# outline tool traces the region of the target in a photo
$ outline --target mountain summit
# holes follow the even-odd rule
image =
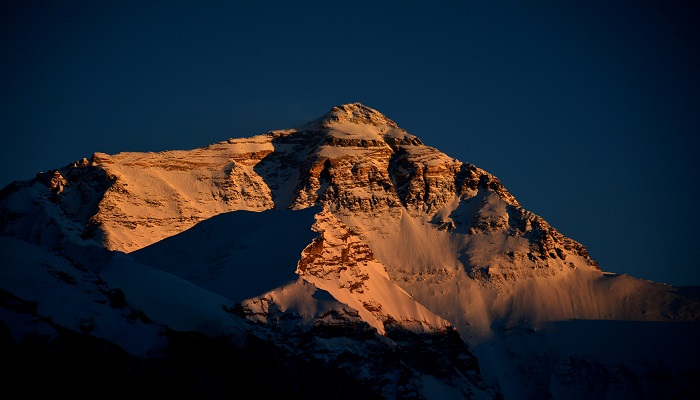
[[[315,121],[321,124],[345,123],[360,124],[377,126],[388,125],[392,127],[397,127],[396,123],[388,118],[378,111],[359,103],[352,103],[334,107],[327,113]]]
[[[7,256],[0,272],[3,323],[11,334],[4,339],[18,363],[29,353],[46,362],[60,348],[80,352],[123,352],[113,381],[158,383],[156,377],[179,376],[172,393],[220,388],[216,396],[232,397],[244,381],[269,387],[265,372],[271,368],[286,389],[268,388],[264,396],[301,395],[310,398],[534,398],[563,397],[631,398],[650,389],[679,397],[697,391],[697,346],[689,345],[689,338],[699,332],[697,291],[602,272],[583,244],[561,234],[541,217],[524,209],[495,176],[471,164],[454,159],[423,142],[374,109],[357,103],[340,105],[303,126],[219,142],[200,149],[142,153],[97,154],[0,190],[0,245]],[[632,357],[661,333],[666,331],[672,345]],[[228,360],[187,357],[202,352],[227,354]],[[40,337],[44,353],[31,347],[29,337]],[[622,345],[634,331],[636,347]],[[161,374],[154,365],[168,366]],[[115,363],[110,355],[99,361]]]

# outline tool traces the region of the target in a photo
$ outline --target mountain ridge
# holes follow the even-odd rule
[[[621,377],[617,365],[628,365],[629,359],[594,361],[589,374],[569,379],[585,356],[560,347],[554,322],[571,320],[672,321],[699,321],[698,296],[671,286],[603,272],[582,244],[560,233],[540,216],[524,209],[495,176],[469,163],[459,161],[425,144],[378,111],[357,102],[336,106],[322,116],[296,128],[277,130],[245,138],[233,138],[198,149],[151,152],[100,153],[0,189],[0,238],[7,253],[16,239],[23,243],[2,271],[5,291],[38,304],[38,316],[56,318],[69,328],[111,341],[115,340],[104,315],[128,320],[125,306],[147,315],[146,337],[161,329],[228,337],[245,351],[248,336],[263,341],[295,361],[321,363],[340,370],[385,398],[425,397],[437,391],[468,398],[527,398],[552,396],[558,384],[583,393],[598,373],[615,389],[608,392],[616,397],[624,384],[640,388],[642,377],[659,364],[652,358],[631,366],[635,374]],[[76,286],[112,305],[114,296],[121,298],[117,314],[98,307],[75,315],[45,305],[52,297],[32,293],[33,278],[13,270],[24,265],[55,285],[56,295]],[[531,363],[533,337],[538,337],[551,362]],[[20,338],[27,329],[13,319],[5,324]],[[665,371],[680,380],[687,372],[664,364]],[[387,357],[387,361],[369,365],[373,352]],[[682,361],[696,353],[676,354]],[[23,251],[37,254],[23,260]]]

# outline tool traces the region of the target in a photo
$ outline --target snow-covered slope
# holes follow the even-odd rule
[[[92,272],[78,269],[67,260],[40,247],[9,237],[0,237],[0,251],[3,256],[3,265],[0,271],[0,280],[2,289],[23,300],[34,303],[37,314],[63,327],[107,340],[116,344],[135,355],[144,355],[165,346],[158,333],[163,328],[153,324],[126,303],[123,294],[118,290],[110,288],[103,278]],[[54,334],[48,324],[36,321],[26,324],[21,323],[27,316],[22,313],[12,313],[7,309],[2,309],[5,322],[9,321],[14,333],[20,333],[18,339],[29,333],[52,336]]]
[[[99,281],[99,289],[83,289],[82,293],[122,293],[126,304],[149,317],[149,324],[247,343],[253,336],[296,360],[330,366],[385,398],[416,396],[443,398],[448,392],[457,397],[570,398],[576,393],[593,393],[598,398],[622,398],[626,392],[659,390],[661,383],[645,384],[642,380],[659,364],[672,381],[697,375],[698,365],[682,345],[693,346],[689,333],[695,332],[699,313],[697,293],[657,283],[603,273],[582,244],[561,234],[541,217],[523,209],[496,177],[473,165],[455,159],[423,143],[376,110],[356,103],[337,106],[321,117],[302,126],[239,139],[231,139],[199,149],[153,153],[97,154],[24,182],[15,182],[0,191],[0,231],[12,264],[4,263],[2,288],[17,298],[38,302],[37,315],[52,317],[51,296],[71,299],[60,325],[76,330],[74,319],[84,318],[80,304],[88,298],[39,290],[42,280],[21,278],[15,269],[36,277],[61,271]],[[666,330],[676,343],[659,362],[658,352],[630,360],[631,351],[608,351],[603,358],[590,340],[603,325],[557,321],[627,321],[649,337]],[[131,350],[129,336],[104,322],[89,333]],[[25,330],[21,324],[5,322],[17,339]],[[589,367],[584,377],[570,379],[583,361]],[[589,351],[574,351],[574,343],[588,343]],[[590,392],[596,376],[607,384]],[[699,387],[684,383],[678,396]],[[378,353],[390,358],[371,364]],[[674,356],[682,367],[670,368]],[[91,315],[110,314],[96,309]]]

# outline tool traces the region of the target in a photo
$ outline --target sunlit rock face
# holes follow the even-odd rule
[[[90,160],[85,159],[37,178],[52,192],[32,194],[35,202],[53,202],[56,209],[41,222],[46,225],[56,224],[70,241],[81,242],[90,239],[106,249],[131,252],[188,229],[198,222],[221,213],[239,210],[262,211],[273,208],[301,209],[321,204],[349,224],[358,217],[398,220],[404,214],[426,221],[440,229],[458,234],[519,237],[528,242],[526,246],[507,250],[502,256],[528,264],[525,268],[548,274],[565,266],[595,265],[582,245],[560,234],[539,217],[524,210],[494,176],[470,164],[458,161],[421,142],[379,112],[356,102],[336,107],[325,115],[299,128],[275,131],[245,139],[232,139],[199,149],[144,153],[94,154]],[[519,268],[508,270],[493,268],[467,256],[465,266],[474,277],[505,279],[517,277]],[[11,220],[2,227],[6,232],[32,225],[23,220],[15,224]],[[68,232],[64,225],[74,225]]]
[[[126,347],[132,357],[150,352],[140,344],[152,343],[151,354],[214,345],[197,336],[183,341],[182,332],[193,332],[207,338],[225,337],[236,350],[227,349],[240,362],[260,350],[288,383],[296,379],[283,359],[306,372],[305,383],[323,377],[355,385],[362,398],[551,398],[557,393],[584,393],[597,398],[630,398],[662,383],[647,384],[642,378],[658,372],[677,378],[698,375],[693,352],[669,351],[683,367],[671,368],[669,355],[650,355],[631,366],[623,351],[593,340],[601,326],[558,324],[570,320],[647,322],[651,325],[634,326],[641,338],[655,336],[657,323],[698,321],[697,292],[602,272],[583,244],[561,234],[541,217],[525,210],[496,177],[474,165],[453,158],[428,145],[373,108],[355,103],[341,105],[302,126],[219,142],[203,148],[143,153],[96,154],[23,182],[16,182],[0,190],[0,244],[10,256],[0,272],[8,329],[18,337],[36,330],[16,322],[26,320],[58,337],[63,328],[103,340],[86,348]],[[606,351],[574,351],[575,343]],[[121,335],[135,325],[140,337]],[[322,391],[342,399],[342,393],[324,387]],[[590,391],[598,379],[606,388]],[[683,391],[698,387],[683,380]],[[683,344],[686,336],[679,333],[674,343]],[[572,378],[582,367],[586,374]]]

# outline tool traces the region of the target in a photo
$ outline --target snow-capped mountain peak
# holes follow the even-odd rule
[[[582,244],[560,233],[540,216],[525,210],[494,175],[424,144],[381,113],[357,102],[333,107],[328,113],[302,126],[219,142],[200,149],[139,153],[99,154],[0,189],[0,245],[4,252],[16,251],[0,269],[0,315],[16,339],[36,332],[35,325],[59,338],[63,328],[122,347],[134,357],[161,353],[182,341],[177,333],[166,346],[163,336],[175,332],[225,338],[245,357],[264,348],[270,362],[279,366],[290,360],[325,377],[329,370],[342,372],[334,377],[367,391],[355,397],[406,398],[541,398],[590,388],[592,380],[607,380],[609,396],[586,396],[616,398],[629,387],[640,388],[641,377],[666,366],[657,357],[631,365],[610,356],[620,349],[590,340],[597,336],[561,323],[569,320],[670,322],[698,320],[699,307],[691,292],[630,277],[604,274]],[[696,351],[673,352],[665,352],[688,364],[664,372],[677,377],[697,375]],[[568,341],[606,350],[594,360],[568,345]],[[656,335],[657,324],[635,327],[635,335]],[[583,365],[591,366],[581,375],[571,375]],[[558,335],[558,329],[567,332],[567,340]],[[585,324],[590,333],[599,328]]]

